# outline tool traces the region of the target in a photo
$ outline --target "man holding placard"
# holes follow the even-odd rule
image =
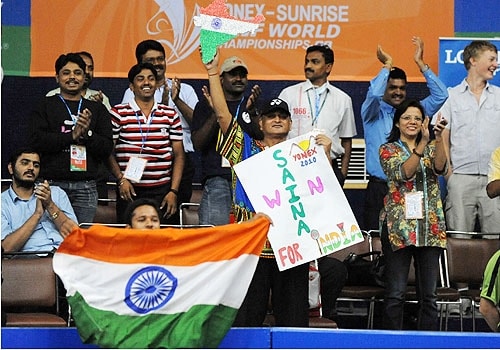
[[[261,326],[265,318],[270,292],[272,290],[271,298],[277,326],[308,327],[308,264],[302,264],[283,271],[279,271],[270,244],[266,242],[255,273],[245,299],[233,326]],[[278,98],[271,99],[262,108],[259,119],[259,126],[264,136],[261,141],[253,139],[243,131],[231,114],[227,106],[220,81],[218,68],[219,60],[218,52],[212,61],[205,64],[208,74],[210,86],[210,93],[221,130],[224,136],[218,151],[233,165],[259,153],[264,150],[286,140],[291,127],[291,118],[287,103]],[[236,183],[233,209],[237,221],[247,220],[251,218],[255,212],[241,185]],[[326,135],[317,135],[315,139],[316,144],[323,146],[326,154],[330,155],[331,141]]]

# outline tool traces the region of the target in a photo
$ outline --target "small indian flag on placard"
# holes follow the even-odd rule
[[[256,16],[250,20],[240,20],[230,15],[225,0],[214,0],[210,5],[205,8],[200,8],[200,15],[193,18],[195,26],[201,27],[200,34],[200,44],[202,51],[202,63],[208,63],[213,59],[216,53],[217,47],[224,44],[234,38],[238,35],[250,32],[254,33],[259,26],[266,18],[261,14]]]
[[[83,341],[107,348],[216,348],[229,330],[245,296],[256,267],[270,224],[266,218],[258,218],[254,221],[210,228],[139,230],[107,227],[96,225],[87,230],[77,228],[63,241],[54,257],[54,270],[63,281],[75,324]]]

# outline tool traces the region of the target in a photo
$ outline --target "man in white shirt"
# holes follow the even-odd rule
[[[292,121],[292,127],[289,135],[289,139],[316,129],[325,134],[332,140],[331,157],[333,161],[333,168],[342,187],[347,175],[352,147],[352,137],[357,134],[351,98],[344,92],[327,81],[334,63],[334,54],[332,49],[325,45],[315,45],[309,47],[306,52],[304,69],[306,81],[297,84],[286,88],[278,96],[289,104]],[[341,163],[339,166],[335,160],[340,157]]]

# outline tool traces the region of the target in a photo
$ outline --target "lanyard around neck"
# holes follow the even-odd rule
[[[64,104],[72,120],[74,125],[76,124],[78,118],[81,111],[81,108],[83,99],[81,96],[79,102],[76,116],[72,114],[70,109],[65,99],[60,95],[58,95],[61,100]]]
[[[149,132],[150,130],[150,126],[154,117],[154,112],[151,113],[151,117],[147,120],[147,131],[145,135],[144,135],[143,131],[142,126],[139,115],[137,111],[135,111],[136,118],[138,123],[141,136],[141,152],[140,150],[141,154],[143,150],[148,137]]]
[[[313,127],[316,124],[320,114],[325,104],[327,98],[328,90],[329,89],[324,89],[324,98],[320,106],[321,96],[323,93],[318,94],[315,88],[312,89],[314,91],[315,95],[315,108],[313,109],[311,101],[309,92],[312,90],[310,89],[307,91],[307,95],[310,109],[312,114],[313,114],[312,123]]]
[[[397,142],[401,147],[404,151],[407,156],[410,157],[412,153],[407,146],[408,145],[399,139]],[[419,157],[419,164],[421,171],[424,183],[425,186],[426,175],[425,170],[423,159]],[[416,184],[417,172],[414,181],[414,183],[416,187]]]
[[[244,100],[244,96],[243,95],[237,107],[236,113],[234,117],[234,119],[238,119],[236,118],[238,117],[241,105],[242,104]]]

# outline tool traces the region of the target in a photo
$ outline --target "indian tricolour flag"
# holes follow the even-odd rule
[[[259,218],[251,222],[221,226],[211,228],[138,230],[94,225],[89,229],[76,229],[63,241],[54,257],[54,269],[63,281],[74,320],[82,341],[112,348],[216,348],[229,330],[245,296],[256,267],[270,224],[266,218]]]
[[[264,16],[260,14],[249,20],[240,20],[230,15],[225,0],[214,0],[210,5],[205,8],[200,8],[200,15],[193,18],[195,25],[201,27],[200,34],[200,43],[202,51],[202,62],[206,63],[212,60],[216,53],[217,47],[229,41],[238,35],[249,32],[254,33],[260,23],[265,20]]]

